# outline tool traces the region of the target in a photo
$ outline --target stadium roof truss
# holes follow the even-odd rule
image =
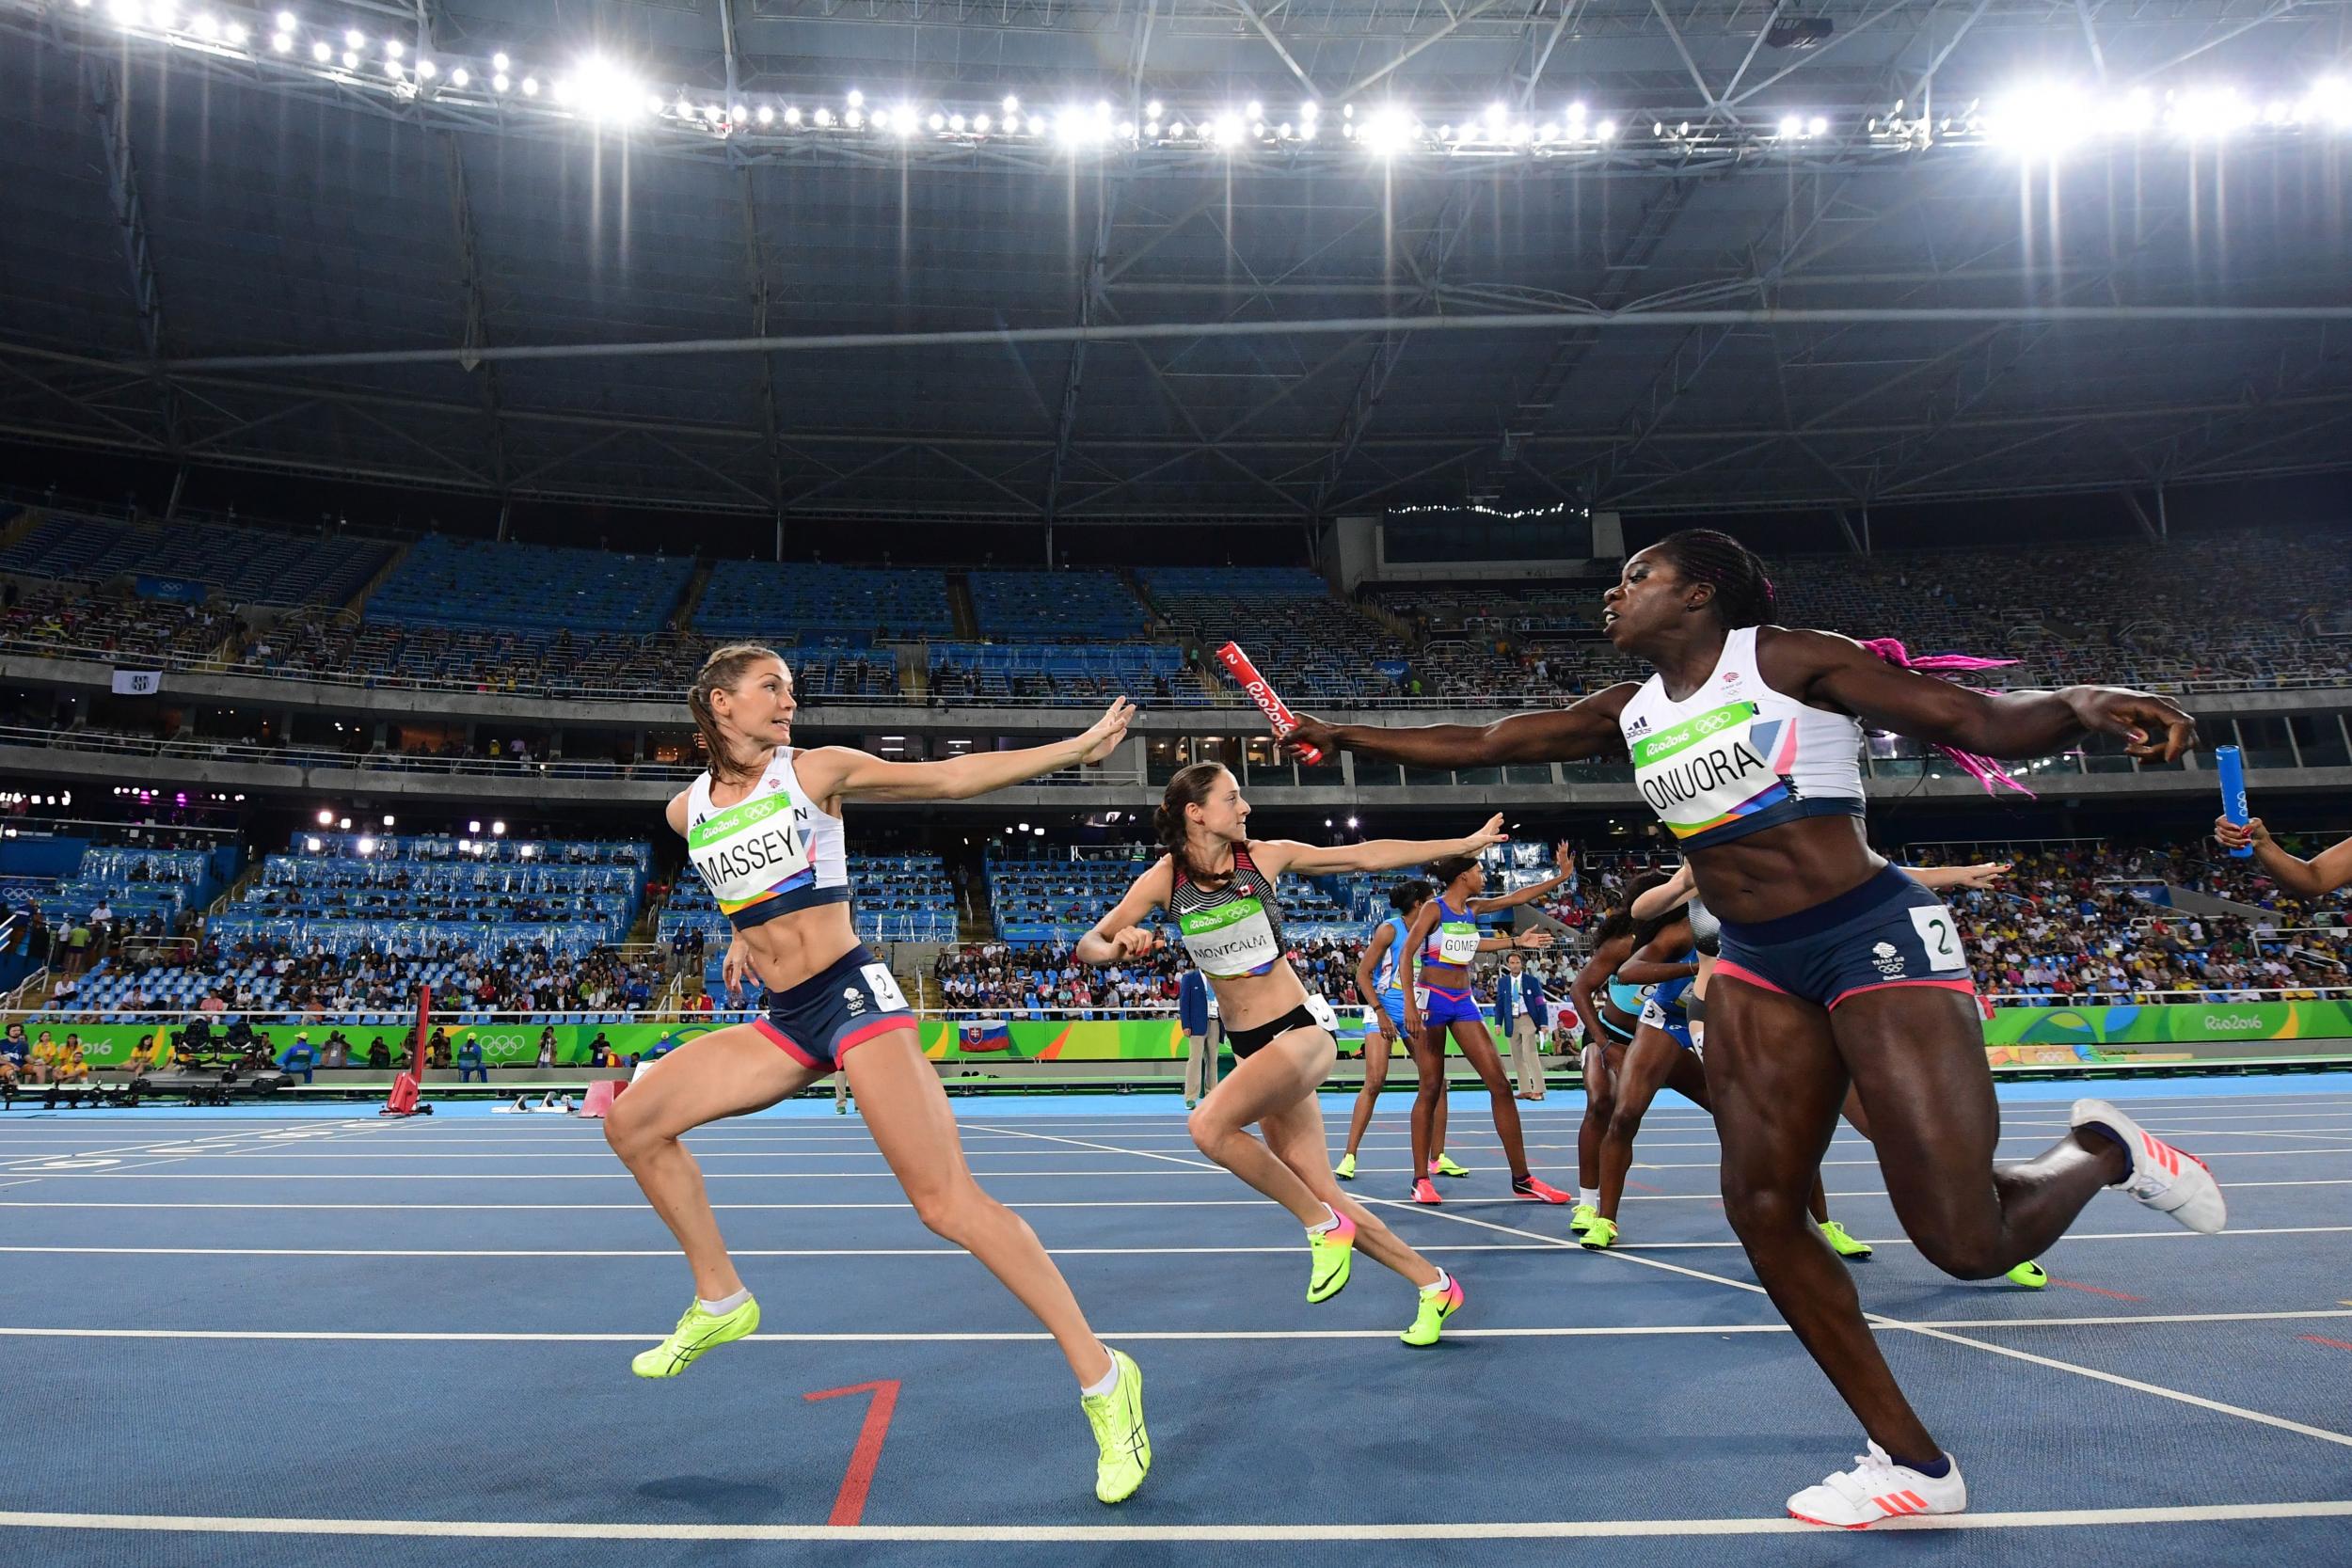
[[[920,514],[1110,523],[1208,516],[1305,520],[1473,494],[1638,511],[1737,511],[2135,487],[2352,466],[2351,135],[2327,123],[2236,123],[2201,142],[2116,132],[2120,119],[2217,82],[2260,101],[2352,71],[2352,0],[330,0],[315,24],[407,41],[402,59],[626,60],[648,104],[723,105],[612,125],[547,101],[372,83],[364,71],[183,36],[116,24],[106,0],[0,0],[0,434],[205,462],[531,499],[602,499],[771,516]],[[1096,137],[1036,135],[791,133],[748,109],[835,103],[858,84],[879,109],[1103,103]],[[1966,135],[1973,109],[2024,80],[2053,103],[2032,159]],[[1432,135],[1393,157],[1369,153],[1353,131],[1404,113],[1493,127],[1489,147]],[[1573,111],[1624,129],[1546,150],[1503,128]],[[1136,135],[1161,100],[1241,139],[1220,147]]]

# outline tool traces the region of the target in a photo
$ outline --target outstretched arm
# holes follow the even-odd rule
[[[1938,891],[1955,888],[1988,890],[1994,888],[2010,868],[2010,863],[1981,863],[1966,866],[1946,867],[1899,867],[1905,874],[1930,890]]]
[[[1686,861],[1667,882],[1638,896],[1629,907],[1629,912],[1638,922],[1661,918],[1669,911],[1685,903],[1695,894],[1694,876]]]
[[[804,789],[816,800],[852,800],[919,801],[971,799],[1071,767],[1104,761],[1122,740],[1136,709],[1122,697],[1114,702],[1096,723],[1083,734],[1045,746],[1010,751],[977,752],[936,762],[893,763],[848,747],[827,747],[800,754],[793,764]]]
[[[1474,898],[1469,902],[1472,912],[1487,912],[1523,906],[1557,889],[1574,879],[1575,871],[1574,850],[1564,842],[1556,850],[1557,875],[1502,895]]]
[[[1296,841],[1273,840],[1252,841],[1251,852],[1261,869],[1271,875],[1287,871],[1308,875],[1343,871],[1379,871],[1416,865],[1449,855],[1474,855],[1486,847],[1508,841],[1502,830],[1502,816],[1496,813],[1476,834],[1443,841],[1370,840],[1351,845],[1318,847]]]
[[[1078,961],[1093,966],[1146,957],[1160,945],[1158,937],[1140,923],[1154,910],[1165,906],[1172,894],[1172,875],[1168,858],[1164,856],[1133,882],[1119,904],[1076,942],[1073,953]]]
[[[2343,840],[2305,862],[2277,845],[2262,820],[2257,817],[2241,826],[2217,818],[2215,829],[2216,838],[2227,847],[2234,849],[2250,844],[2263,869],[2283,890],[2304,899],[2317,897],[2352,884],[2352,839]]]
[[[1587,1021],[1594,1031],[1594,1039],[1598,1040],[1601,1004],[1597,995],[1630,951],[1630,937],[1618,937],[1598,944],[1570,982],[1569,993],[1580,1017]]]
[[[1699,968],[1694,960],[1674,960],[1668,956],[1691,951],[1692,938],[1687,922],[1677,920],[1665,927],[1616,970],[1617,977],[1629,984],[1649,985],[1695,976]]]
[[[1327,754],[1340,750],[1416,766],[1440,768],[1579,759],[1622,752],[1617,721],[1620,711],[1639,688],[1635,683],[1620,683],[1565,708],[1515,715],[1485,725],[1435,725],[1399,728],[1361,725],[1332,725],[1303,714],[1282,743],[1295,752],[1312,748]]]
[[[1828,632],[1771,627],[1759,632],[1758,657],[1767,684],[1806,702],[1849,713],[1876,728],[1994,757],[2015,758],[2045,754],[2094,731],[2124,736],[2129,756],[2172,762],[2198,744],[2195,721],[2163,697],[2119,688],[2074,686],[2056,691],[1985,692],[1889,665],[1851,639]]]

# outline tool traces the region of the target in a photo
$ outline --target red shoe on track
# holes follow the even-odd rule
[[[1413,1202],[1425,1205],[1438,1205],[1443,1202],[1432,1180],[1423,1176],[1414,1183],[1410,1196]]]
[[[1532,1176],[1513,1180],[1512,1188],[1514,1195],[1524,1199],[1550,1204],[1566,1204],[1572,1202],[1572,1195],[1557,1189]]]

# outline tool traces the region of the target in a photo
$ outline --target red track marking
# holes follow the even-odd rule
[[[808,1393],[803,1398],[812,1402],[868,1393],[872,1396],[845,1475],[827,1523],[831,1526],[858,1526],[901,1386],[899,1381],[887,1380]]]
[[[2144,1302],[2147,1298],[2068,1280],[2049,1275],[2049,1282],[2068,1289],[2115,1299],[2133,1302]]]
[[[1644,1182],[1633,1180],[1629,1178],[1625,1182],[1625,1186],[1645,1192],[1655,1194],[1662,1192],[1661,1188]]]
[[[2299,1337],[2307,1341],[2352,1353],[2352,1343],[2312,1335],[2307,1335]]]

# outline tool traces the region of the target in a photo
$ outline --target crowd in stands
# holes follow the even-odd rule
[[[1641,673],[1597,634],[1600,579],[1373,585],[1352,604],[1306,567],[1142,567],[1131,582],[1107,570],[975,570],[961,575],[982,641],[957,639],[953,574],[937,569],[720,561],[691,605],[693,558],[425,536],[386,572],[390,546],[214,525],[135,525],[44,517],[0,549],[0,574],[16,574],[0,607],[0,641],[287,674],[543,695],[675,694],[714,644],[753,637],[784,647],[806,701],[893,699],[911,694],[894,642],[927,645],[906,658],[933,704],[1085,704],[1122,691],[1149,705],[1243,706],[1211,650],[1232,638],[1296,705],[1453,699],[1550,703]],[[2179,538],[2161,545],[2100,544],[1788,557],[1771,562],[1784,622],[1902,639],[1915,651],[1964,651],[2020,663],[1985,680],[2035,686],[2092,678],[2160,686],[2352,684],[2352,532],[2303,526]],[[2250,598],[2237,591],[2240,562],[2255,556],[2286,593]],[[148,592],[206,591],[212,600],[190,604],[132,595]],[[282,616],[232,608],[301,601]]]

